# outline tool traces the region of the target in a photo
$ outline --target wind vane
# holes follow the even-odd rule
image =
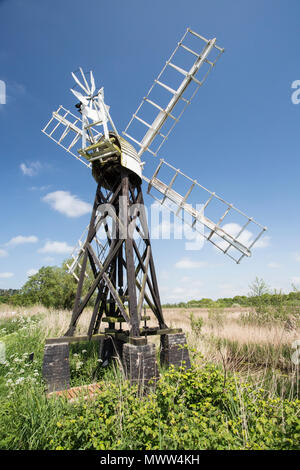
[[[61,105],[54,113],[43,132],[91,170],[98,185],[90,222],[72,256],[73,260],[68,268],[78,281],[77,293],[69,328],[64,337],[46,341],[44,364],[44,374],[50,389],[58,389],[69,385],[69,370],[66,366],[68,355],[68,344],[76,340],[95,339],[100,341],[100,356],[104,364],[117,353],[120,357],[127,374],[132,380],[141,380],[146,383],[157,376],[157,369],[154,345],[146,340],[149,335],[161,335],[161,361],[166,364],[189,364],[188,351],[181,346],[187,342],[181,330],[172,330],[166,325],[163,315],[146,217],[143,204],[142,181],[146,182],[148,194],[182,218],[187,214],[192,228],[197,231],[224,253],[238,263],[245,257],[249,257],[253,247],[266,229],[229,203],[161,158],[154,172],[147,175],[147,163],[141,161],[142,154],[157,159],[162,146],[225,49],[218,46],[215,38],[209,40],[188,28],[172,54],[129,122],[122,137],[117,130],[110,115],[110,108],[105,104],[103,86],[97,92],[93,73],[85,74],[82,69],[72,75],[80,90],[71,90],[79,102],[76,106],[81,116],[75,115]],[[92,298],[94,306],[86,337],[75,337],[74,333],[80,316]],[[147,316],[142,314],[144,303],[152,311],[157,323],[155,327],[147,327]],[[89,262],[94,278],[91,282],[87,293],[83,296],[83,285]],[[200,210],[194,209],[190,201],[192,197],[203,204]],[[106,240],[103,244],[98,234],[101,228],[105,230]],[[109,326],[101,334],[100,327],[105,321]],[[62,359],[53,362],[55,353]],[[182,194],[183,185],[188,189]],[[199,229],[203,224],[207,231]]]

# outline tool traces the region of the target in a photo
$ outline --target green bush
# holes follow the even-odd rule
[[[191,328],[194,334],[195,332],[196,336],[199,336],[201,334],[201,330],[203,326],[204,322],[202,317],[195,318],[194,314],[191,312],[189,317],[191,325]]]
[[[247,384],[237,383],[235,377],[230,377],[225,380],[223,372],[208,363],[198,368],[193,367],[189,370],[171,368],[163,374],[155,389],[146,396],[140,397],[136,387],[130,387],[128,382],[110,379],[101,383],[102,390],[96,399],[87,402],[83,400],[73,403],[69,403],[62,399],[45,399],[41,385],[34,386],[27,383],[18,388],[11,400],[1,399],[0,424],[0,448],[5,449],[73,449],[122,450],[127,449],[138,450],[171,449],[294,449],[299,448],[300,427],[299,422],[299,400],[290,401],[277,398],[267,398],[265,391],[256,389]]]
[[[223,308],[213,307],[209,309],[208,314],[208,322],[210,325],[211,326],[215,326],[215,325],[221,328],[224,326],[225,317],[224,310]]]
[[[100,378],[101,391],[94,400],[81,400],[71,403],[62,398],[46,398],[41,372],[45,335],[36,318],[23,322],[7,322],[1,326],[14,331],[4,333],[0,340],[6,343],[7,359],[0,366],[0,446],[1,450],[16,449],[71,449],[141,450],[168,449],[172,450],[191,449],[299,449],[300,435],[299,415],[300,401],[284,399],[279,395],[271,395],[269,390],[258,389],[255,384],[243,383],[237,375],[226,374],[216,366],[205,362],[201,359],[189,370],[172,368],[161,371],[161,377],[154,389],[144,396],[140,396],[136,387],[130,387],[129,383],[111,369],[101,369]],[[97,365],[97,352],[93,343],[71,346],[71,372],[73,385],[95,382],[94,372]],[[202,322],[192,316],[197,333],[201,331]],[[34,360],[30,362],[29,355],[34,351]]]

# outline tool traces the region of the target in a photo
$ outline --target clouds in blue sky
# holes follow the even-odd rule
[[[248,292],[248,286],[256,276],[264,278],[269,286],[290,291],[292,282],[300,284],[299,154],[300,110],[299,94],[295,86],[300,78],[299,55],[299,28],[300,4],[298,0],[275,2],[271,0],[217,1],[190,0],[184,4],[176,0],[153,1],[150,8],[148,2],[115,0],[111,2],[89,1],[89,21],[84,21],[82,14],[83,3],[78,0],[68,1],[46,0],[42,2],[12,0],[0,3],[0,15],[3,23],[0,32],[0,78],[5,84],[7,101],[0,105],[0,123],[2,164],[0,194],[1,220],[0,243],[0,287],[20,287],[31,273],[45,264],[59,264],[68,256],[89,221],[96,185],[89,171],[40,132],[60,103],[76,114],[75,101],[70,89],[74,84],[70,73],[81,66],[87,71],[93,69],[97,86],[105,86],[105,97],[117,129],[121,132],[179,40],[187,26],[209,38],[216,37],[225,52],[166,143],[160,156],[250,215],[270,229],[253,251],[252,257],[237,265],[206,242],[193,251],[187,250],[187,240],[179,236],[180,230],[175,222],[161,222],[153,231],[153,252],[163,301],[177,301],[205,297],[215,298]],[[165,233],[174,230],[175,234],[171,239],[156,239],[159,232]],[[150,156],[145,156],[146,166],[159,164]],[[110,21],[98,23],[100,18],[113,18],[113,34]],[[151,201],[144,187],[145,201],[149,210]],[[251,241],[254,235],[250,230],[242,235]],[[237,226],[231,228],[236,234]]]
[[[6,246],[10,247],[14,247],[18,245],[32,243],[37,243],[39,238],[33,235],[27,236],[19,235],[14,237],[6,243]]]
[[[65,255],[69,254],[73,251],[73,247],[69,245],[65,242],[55,241],[47,241],[44,245],[44,246],[37,251],[40,253],[50,253],[63,254]]]
[[[23,174],[23,175],[33,177],[31,176],[36,176],[39,172],[42,166],[40,162],[38,161],[34,162],[32,162],[28,164],[22,163],[20,164],[20,168]]]
[[[92,208],[91,204],[85,202],[79,199],[76,195],[72,195],[69,191],[64,191],[60,190],[49,193],[41,199],[47,203],[55,210],[68,217],[73,218],[80,217],[91,212]]]
[[[10,272],[0,272],[0,278],[5,279],[13,277],[14,274]]]

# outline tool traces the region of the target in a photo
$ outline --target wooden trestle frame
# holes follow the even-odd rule
[[[164,334],[172,332],[164,322],[147,223],[145,215],[141,182],[132,181],[130,172],[124,168],[120,168],[120,177],[111,191],[105,197],[103,185],[98,184],[89,227],[87,239],[85,244],[74,307],[70,324],[65,336],[73,336],[80,316],[95,292],[97,292],[88,331],[88,339],[98,334],[101,322],[105,316],[110,326],[105,330],[107,334],[116,333],[126,341],[133,342],[146,334]],[[106,233],[109,248],[105,259],[101,262],[91,244],[102,223]],[[159,326],[155,328],[147,328],[146,332],[140,327],[144,302],[148,305],[156,317]],[[107,211],[101,212],[100,205],[112,205],[113,209],[110,213],[114,219],[116,229],[114,238],[107,223]],[[89,261],[94,278],[86,295],[82,299],[83,285]],[[117,330],[114,324],[125,320],[128,326],[128,330]],[[143,240],[138,244],[133,235],[137,234]],[[142,269],[142,276],[139,281],[138,277]],[[122,219],[121,212],[127,214]],[[99,221],[99,210],[101,214]]]

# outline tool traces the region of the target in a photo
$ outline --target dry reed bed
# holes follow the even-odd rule
[[[300,333],[299,329],[291,332],[285,331],[283,325],[264,326],[250,325],[243,325],[240,321],[240,315],[249,311],[249,309],[225,309],[221,315],[221,320],[216,316],[211,316],[208,309],[164,309],[165,320],[170,327],[177,328],[182,328],[187,335],[187,340],[190,348],[203,356],[206,361],[220,364],[225,371],[229,370],[241,373],[241,380],[247,380],[252,377],[258,386],[262,386],[271,369],[272,375],[270,387],[275,394],[281,377],[280,370],[288,372],[290,383],[296,384],[294,388],[298,391],[299,378],[298,368],[292,367],[291,360],[282,355],[282,351],[287,345],[291,349],[292,342],[300,338]],[[29,318],[35,315],[41,315],[40,323],[42,334],[45,338],[62,336],[67,331],[71,317],[71,311],[45,309],[43,306],[37,306],[24,308],[0,305],[0,320],[20,317],[20,316]],[[86,334],[93,309],[87,308],[81,316],[77,328],[77,334]],[[201,329],[201,334],[192,331],[190,317],[191,311],[196,319],[202,317],[203,325]],[[160,340],[159,336],[150,336],[149,341],[154,343],[158,349]],[[147,326],[156,326],[156,321],[151,313],[151,319]],[[236,342],[237,347],[233,350],[226,340],[230,342]],[[217,347],[215,341],[220,339],[225,341]],[[257,355],[257,347],[263,348],[261,354]],[[102,332],[107,324],[101,326]],[[282,394],[287,392],[282,387]],[[147,316],[151,312],[147,311]]]
[[[204,336],[211,336],[236,341],[241,344],[250,344],[271,345],[275,347],[283,345],[291,345],[292,342],[300,338],[300,330],[286,331],[283,325],[277,324],[271,326],[243,325],[239,320],[241,314],[249,311],[249,308],[241,309],[229,308],[224,310],[220,321],[210,318],[208,309],[194,308],[196,309],[164,309],[164,313],[165,319],[168,325],[173,328],[182,328],[190,337],[192,332],[191,328],[190,315],[192,311],[195,319],[201,317],[204,323],[201,331]],[[0,319],[5,319],[16,318],[20,316],[27,317],[38,315],[42,316],[41,325],[46,337],[63,335],[68,328],[72,312],[64,310],[52,310],[39,305],[31,307],[10,307],[6,305],[0,305]],[[93,309],[87,308],[81,316],[79,321],[77,330],[78,334],[86,334]],[[151,313],[151,319],[148,323],[149,326],[155,326],[156,322]]]

